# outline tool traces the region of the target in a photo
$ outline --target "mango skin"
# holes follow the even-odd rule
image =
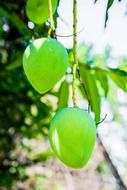
[[[27,0],[26,7],[26,13],[28,18],[33,22],[37,24],[41,24],[45,22],[48,18],[50,18],[48,3],[48,0]],[[57,5],[58,0],[52,0],[52,5],[53,13],[55,12]]]
[[[66,50],[63,45],[56,40],[55,39],[47,38],[40,38],[38,39],[33,41],[26,49],[23,55],[23,67],[26,75],[29,81],[35,90],[42,94],[48,91],[49,90],[62,78],[66,71],[68,64],[69,60],[67,51]]]
[[[56,113],[51,122],[49,132],[49,137],[51,146],[56,156],[65,164],[70,167],[75,168],[81,168],[85,165],[86,165],[92,153],[96,140],[96,128],[95,123],[91,116],[85,111],[83,109],[77,108],[64,108]]]

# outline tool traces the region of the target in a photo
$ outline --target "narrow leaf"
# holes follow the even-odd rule
[[[86,88],[88,96],[89,96],[89,98],[91,106],[91,110],[95,113],[95,118],[97,124],[100,120],[100,98],[96,82],[96,78],[94,73],[93,73],[88,69],[84,68],[86,67],[80,66],[79,69],[80,69],[80,73],[82,81]]]
[[[108,81],[107,72],[104,71],[99,69],[100,70],[96,70],[96,75],[97,79],[100,83],[103,90],[104,90],[105,96],[106,98],[108,93],[109,88]]]
[[[17,53],[17,58],[14,60],[9,64],[8,64],[6,68],[7,70],[11,70],[20,66],[21,66],[22,62],[22,54]]]
[[[110,78],[114,81],[117,86],[126,92],[127,92],[127,72],[124,71],[119,69],[109,69],[110,72],[109,73]]]
[[[106,11],[105,22],[105,27],[106,27],[108,19],[108,12],[112,5],[114,1],[115,0],[108,0]]]
[[[65,106],[66,108],[68,104],[69,92],[69,83],[68,85],[67,81],[64,81],[61,85],[59,91],[58,99],[59,97],[58,104],[58,110],[64,108]]]
[[[24,22],[17,16],[19,15],[16,15],[16,14],[12,12],[11,14],[6,10],[4,8],[0,7],[0,17],[5,17],[12,22],[13,26],[14,24],[16,28],[21,32],[28,31],[28,29]]]

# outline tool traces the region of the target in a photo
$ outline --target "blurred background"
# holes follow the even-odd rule
[[[72,70],[73,64],[72,49],[73,35],[72,11],[73,1],[62,0],[58,1],[58,6],[54,16],[57,38],[68,50],[70,61],[66,74],[56,86],[47,93],[42,95],[38,94],[30,85],[23,71],[22,64],[22,56],[25,49],[32,40],[41,37],[46,37],[49,29],[49,21],[41,25],[36,25],[28,20],[25,11],[26,0],[5,0],[0,2],[0,190],[84,190],[88,189],[93,190],[127,190],[127,18],[126,14],[127,10],[127,0],[90,1],[78,0],[78,56],[80,76],[77,76],[77,86],[76,90],[77,94],[77,104],[82,108],[87,109],[88,103],[87,99],[89,99],[91,107],[91,114],[98,124],[98,139],[92,156],[88,164],[83,169],[77,170],[71,169],[62,164],[53,154],[49,144],[48,136],[48,132],[50,121],[56,111],[66,106],[72,106]],[[89,97],[84,93],[84,84]]]

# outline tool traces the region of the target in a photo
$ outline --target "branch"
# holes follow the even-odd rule
[[[109,155],[102,142],[98,134],[97,135],[98,141],[103,153],[105,159],[110,168],[112,173],[115,178],[118,185],[118,190],[127,190],[127,188],[123,182],[117,170],[117,169],[113,163]]]

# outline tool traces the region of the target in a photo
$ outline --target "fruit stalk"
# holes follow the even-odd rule
[[[75,108],[77,106],[76,101],[76,95],[75,90],[76,92],[75,84],[76,76],[76,72],[78,64],[77,55],[77,0],[73,0],[73,52],[74,60],[73,73],[73,77],[72,88],[73,92],[72,94],[73,104]]]
[[[50,37],[51,33],[51,32],[55,30],[55,27],[53,17],[52,3],[52,0],[48,0],[49,9],[50,19],[50,27],[48,33],[48,37]]]

